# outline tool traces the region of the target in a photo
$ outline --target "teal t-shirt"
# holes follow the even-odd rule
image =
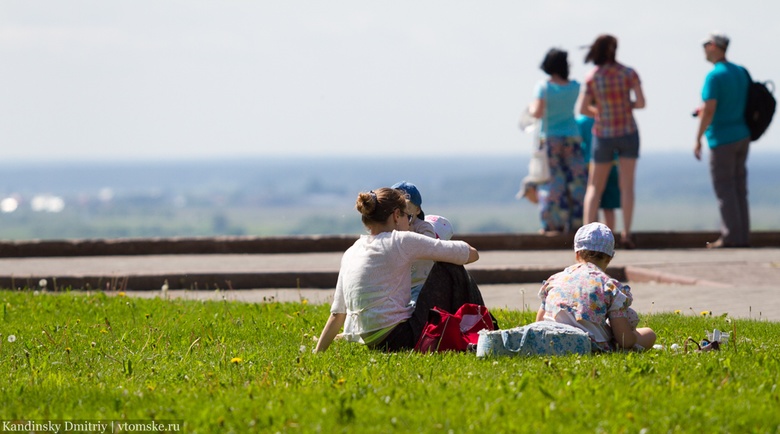
[[[591,144],[592,140],[592,131],[595,120],[591,117],[583,115],[578,115],[575,120],[582,138],[582,141],[581,145],[585,159],[586,164],[590,162],[592,152],[592,148]]]
[[[574,107],[579,94],[580,85],[576,80],[571,80],[566,85],[561,85],[544,81],[539,83],[536,88],[535,95],[536,98],[545,100],[545,113],[542,117],[541,131],[542,135],[553,136],[579,136],[579,131],[574,116]]]
[[[702,91],[702,100],[717,100],[716,109],[711,123],[705,132],[709,147],[714,148],[718,146],[739,141],[750,136],[750,132],[744,119],[744,115],[749,83],[748,76],[743,68],[730,62],[718,62],[707,76]]]

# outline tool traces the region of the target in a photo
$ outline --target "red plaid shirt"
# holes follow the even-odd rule
[[[595,101],[598,110],[593,129],[593,134],[598,137],[607,138],[626,136],[638,130],[632,114],[630,90],[640,82],[638,74],[632,69],[617,63],[598,66],[587,75],[585,95],[588,101]]]

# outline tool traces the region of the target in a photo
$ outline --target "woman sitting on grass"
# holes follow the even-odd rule
[[[389,188],[382,188],[376,191],[360,193],[355,205],[369,234],[361,236],[345,253],[342,259],[330,317],[323,329],[315,350],[319,352],[326,351],[343,326],[345,331],[339,336],[349,341],[364,343],[370,347],[387,351],[394,351],[413,348],[421,334],[431,308],[435,306],[453,313],[464,303],[484,304],[480,291],[462,265],[478,260],[478,251],[463,241],[443,241],[408,231],[411,217],[406,211],[406,198],[402,191]],[[414,260],[427,259],[436,261],[419,295],[416,306],[410,306],[411,266]]]
[[[589,334],[595,350],[611,351],[617,348],[642,350],[652,348],[657,336],[651,328],[636,328],[638,318],[635,311],[629,307],[632,302],[631,290],[604,272],[614,255],[614,237],[611,230],[605,225],[600,223],[590,223],[580,228],[575,235],[574,242],[575,256],[577,263],[550,277],[543,285],[538,294],[542,301],[536,320],[541,321],[546,320],[567,324],[583,330]]]

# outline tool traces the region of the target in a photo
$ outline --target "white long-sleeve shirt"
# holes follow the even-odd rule
[[[334,298],[331,308],[331,313],[347,313],[343,334],[348,340],[359,341],[362,334],[390,327],[406,320],[411,317],[414,308],[410,306],[411,266],[412,262],[419,259],[427,259],[458,264],[466,264],[469,256],[469,245],[462,241],[445,241],[406,231],[392,231],[375,235],[363,235],[343,255]]]
[[[421,287],[425,282],[435,261],[427,259],[414,261],[412,264],[411,273],[411,283],[412,287]],[[433,225],[429,222],[415,217],[410,226],[410,231],[413,232],[424,235],[430,238],[437,238]]]

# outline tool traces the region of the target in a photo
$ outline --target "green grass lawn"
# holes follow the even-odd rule
[[[582,356],[477,359],[473,354],[386,354],[338,341],[324,354],[312,354],[312,348],[328,314],[328,306],[270,302],[254,304],[129,298],[115,295],[77,293],[39,294],[28,291],[0,291],[2,310],[0,321],[0,420],[35,421],[163,421],[181,424],[181,432],[568,432],[780,432],[780,391],[777,387],[780,368],[780,324],[682,313],[644,316],[642,323],[655,329],[666,348],[691,336],[701,340],[706,330],[716,328],[733,333],[731,342],[720,352],[689,353],[667,350]],[[531,322],[534,312],[494,311],[504,328]]]

